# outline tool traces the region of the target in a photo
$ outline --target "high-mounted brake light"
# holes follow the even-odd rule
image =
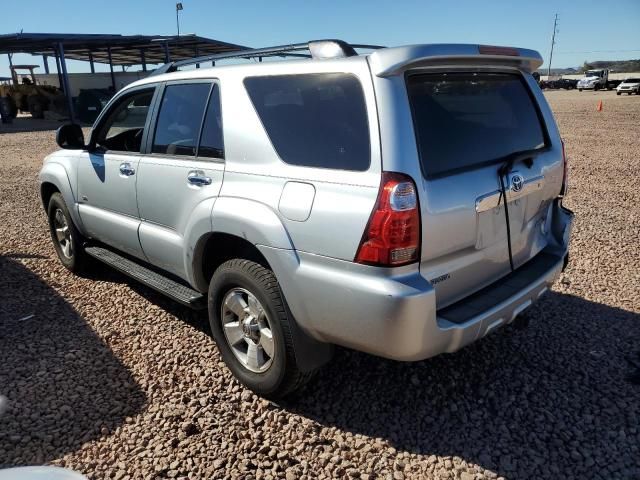
[[[562,185],[560,193],[561,196],[566,196],[568,189],[568,159],[566,155],[565,146],[564,141],[561,140],[562,149],[563,165],[563,176]]]
[[[520,56],[520,53],[518,49],[509,47],[494,46],[488,45],[479,45],[479,53],[485,55],[492,55],[515,56]]]
[[[420,251],[420,217],[416,187],[412,179],[406,175],[390,172],[384,172],[378,197],[355,258],[355,262],[372,265],[383,266],[397,266],[409,264],[418,260]]]

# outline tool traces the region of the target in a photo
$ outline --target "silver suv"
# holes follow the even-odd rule
[[[240,381],[263,397],[279,397],[298,387],[331,356],[334,344],[397,360],[414,361],[457,350],[510,322],[548,289],[566,265],[573,214],[561,206],[568,179],[563,145],[551,111],[531,73],[543,63],[536,51],[503,47],[446,44],[380,48],[326,40],[195,59],[162,66],[155,74],[120,90],[100,114],[86,144],[79,125],[65,125],[56,133],[61,150],[47,157],[40,174],[42,199],[49,218],[52,239],[61,263],[74,272],[86,267],[92,256],[188,306],[208,309],[211,329],[225,363]],[[184,68],[213,60],[215,68]],[[235,56],[245,64],[227,65]]]

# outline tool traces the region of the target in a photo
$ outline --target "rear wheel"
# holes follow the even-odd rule
[[[209,319],[212,332],[224,361],[236,378],[247,387],[259,395],[269,398],[279,398],[302,386],[312,374],[300,372],[295,358],[290,324],[293,320],[289,316],[279,285],[272,271],[255,262],[242,259],[233,259],[222,264],[215,272],[209,286]]]
[[[621,92],[616,92],[616,93],[618,96],[621,95]]]
[[[72,220],[65,202],[61,194],[57,192],[51,196],[48,208],[48,215],[50,231],[55,250],[61,263],[68,269],[73,272],[78,272],[86,269],[90,260],[84,252],[83,244],[85,240],[76,228]]]

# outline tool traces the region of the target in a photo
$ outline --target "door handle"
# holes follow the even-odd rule
[[[126,176],[131,176],[135,174],[135,170],[129,162],[125,162],[120,164],[119,169],[121,175]]]
[[[193,170],[188,173],[187,180],[190,184],[198,186],[210,185],[212,182],[212,178],[205,175],[204,171],[200,170]]]

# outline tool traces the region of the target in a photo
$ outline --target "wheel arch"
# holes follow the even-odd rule
[[[220,265],[228,260],[235,258],[242,258],[253,261],[267,268],[272,269],[267,260],[253,243],[244,238],[225,232],[217,231],[215,232],[210,232],[200,237],[194,249],[192,271],[195,285],[199,291],[206,292],[212,276],[215,271]]]
[[[40,191],[43,208],[47,211],[49,201],[52,195],[57,192],[61,194],[66,204],[73,221],[80,233],[85,234],[83,226],[78,212],[76,198],[65,166],[56,162],[50,161],[45,163],[39,174],[40,184]]]

